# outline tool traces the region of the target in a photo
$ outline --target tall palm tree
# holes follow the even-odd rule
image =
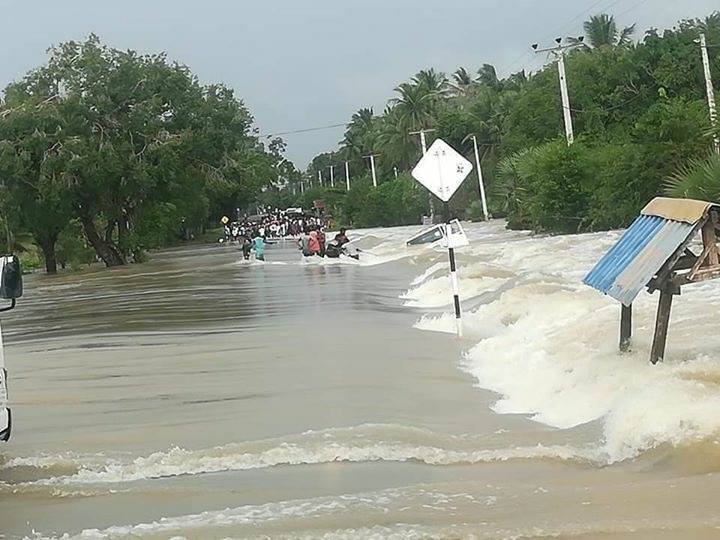
[[[453,81],[451,85],[454,95],[458,96],[462,96],[466,95],[476,82],[470,74],[464,67],[461,67],[455,71],[452,76]]]
[[[448,80],[445,74],[441,72],[437,72],[433,67],[427,70],[422,70],[415,75],[412,79],[412,82],[419,87],[423,88],[427,92],[439,97],[445,94],[448,89]]]
[[[484,64],[478,71],[478,81],[482,84],[494,89],[499,89],[500,85],[496,70],[494,66],[490,64]]]
[[[699,21],[698,29],[705,34],[720,33],[720,11],[716,11],[711,14],[703,19]]]
[[[412,129],[408,124],[401,110],[396,106],[391,106],[386,108],[381,124],[378,137],[378,146],[382,148],[384,153],[391,162],[391,166],[396,166],[401,170],[408,170],[416,160],[419,154],[419,149],[417,143],[409,133]]]
[[[591,17],[590,19],[584,22],[583,26],[587,39],[584,44],[585,47],[589,47],[596,48],[608,46],[624,46],[631,43],[632,36],[635,31],[635,24],[624,28],[620,31],[615,20],[614,16],[603,13]],[[575,38],[570,41],[579,42]]]
[[[429,91],[425,85],[406,83],[402,83],[395,90],[398,96],[390,100],[390,102],[404,123],[411,129],[418,129],[429,126],[434,123],[434,113],[437,96],[437,92]]]
[[[341,144],[344,150],[351,156],[358,156],[365,153],[373,149],[376,123],[376,119],[372,108],[362,108],[352,115],[351,120],[345,132],[343,140]]]

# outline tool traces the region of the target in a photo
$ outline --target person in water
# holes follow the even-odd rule
[[[255,256],[256,260],[264,261],[265,242],[263,236],[258,232],[256,232],[252,241],[252,248],[255,252]]]
[[[298,240],[298,247],[301,251],[303,256],[308,257],[313,255],[309,247],[310,238],[308,233],[303,231],[300,236]]]
[[[359,260],[358,252],[350,253],[346,247],[350,240],[347,237],[345,228],[341,228],[340,232],[336,234],[333,242],[329,243],[326,250],[327,257],[332,258],[339,258],[341,254]]]
[[[308,248],[311,255],[319,255],[320,251],[320,242],[319,242],[317,230],[316,231],[314,227],[310,230],[309,235]]]
[[[318,255],[321,257],[325,257],[326,247],[326,236],[322,228],[323,227],[318,227],[317,231],[317,235],[319,246]]]
[[[253,245],[252,241],[246,233],[240,239],[241,243],[241,247],[243,254],[244,260],[249,260],[251,251]]]
[[[334,240],[335,244],[341,247],[346,244],[350,242],[346,234],[346,228],[341,228],[339,232],[335,235]]]

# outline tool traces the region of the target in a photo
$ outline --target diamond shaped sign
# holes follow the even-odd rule
[[[447,202],[452,196],[473,169],[472,164],[443,140],[437,138],[412,171],[412,176],[441,200]]]

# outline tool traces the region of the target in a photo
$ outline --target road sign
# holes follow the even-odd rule
[[[443,140],[437,138],[412,171],[412,176],[441,200],[447,202],[452,196],[473,169],[472,164]]]

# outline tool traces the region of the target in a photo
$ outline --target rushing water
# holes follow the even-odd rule
[[[302,261],[290,242],[269,246],[266,263],[243,263],[236,248],[220,245],[168,250],[141,266],[28,279],[20,307],[3,318],[15,429],[11,442],[0,447],[0,537],[160,538],[321,537],[336,538],[559,537],[714,538],[720,535],[717,495],[720,487],[720,338],[714,315],[720,304],[720,286],[712,282],[686,289],[674,309],[666,363],[652,367],[647,360],[656,298],[643,293],[636,303],[634,352],[617,354],[618,304],[581,285],[581,278],[619,233],[539,238],[509,231],[499,222],[468,227],[473,244],[457,253],[467,336],[455,339],[445,252],[427,247],[405,248],[403,240],[418,228],[363,231],[358,245],[367,249],[361,261]]]

